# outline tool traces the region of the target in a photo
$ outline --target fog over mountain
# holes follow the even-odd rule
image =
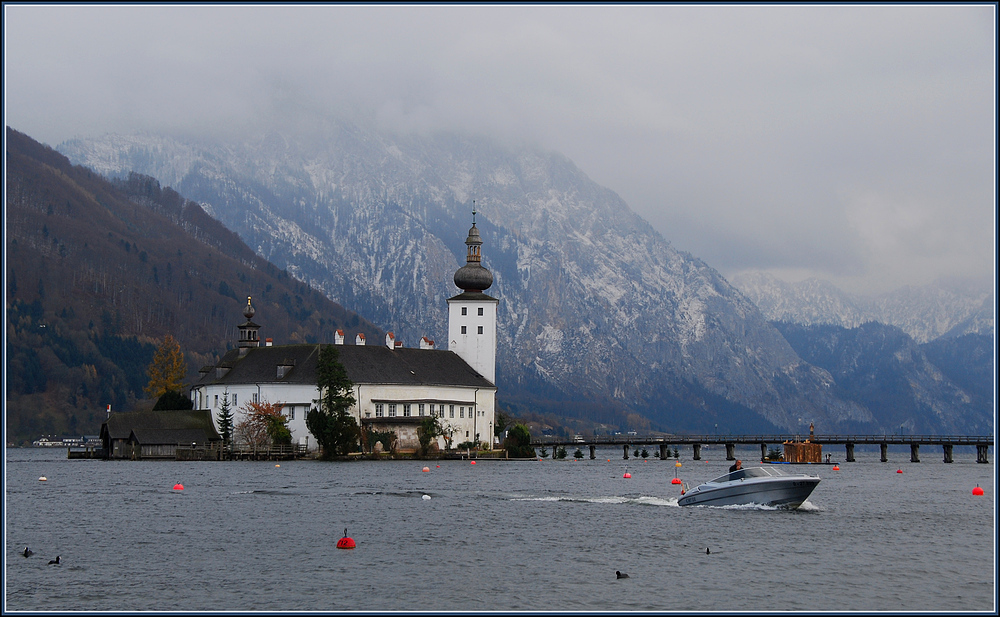
[[[871,321],[897,326],[919,343],[925,343],[942,336],[954,337],[969,333],[975,333],[993,337],[995,333],[995,297],[989,281],[940,281],[934,284],[918,287],[907,286],[890,292],[876,295],[848,294],[830,283],[813,277],[797,283],[788,283],[764,272],[745,272],[730,277],[730,282],[756,303],[768,320],[790,322],[807,325],[830,324],[852,328]]]
[[[464,260],[464,240],[474,209],[483,239],[484,264],[495,274],[491,294],[500,299],[497,383],[502,403],[515,410],[543,410],[640,428],[710,432],[715,425],[736,431],[797,430],[810,420],[826,432],[883,430],[886,411],[839,394],[831,372],[803,360],[755,304],[699,258],[677,250],[610,190],[595,184],[566,157],[544,150],[455,133],[395,134],[359,123],[332,121],[311,126],[307,135],[289,130],[260,133],[249,139],[210,142],[148,134],[115,135],[65,142],[58,148],[73,161],[112,176],[134,171],[149,175],[199,203],[265,257],[412,345],[424,334],[446,346],[446,299],[457,292],[451,277]],[[916,417],[913,422],[932,430],[979,427],[981,414],[949,402],[947,423]]]

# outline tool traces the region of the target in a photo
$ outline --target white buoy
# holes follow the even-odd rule
[[[40,478],[39,476],[39,481],[47,481],[47,478],[45,476],[41,476]]]
[[[422,499],[425,500],[430,500],[431,498],[431,496],[424,494],[423,496],[422,494]]]

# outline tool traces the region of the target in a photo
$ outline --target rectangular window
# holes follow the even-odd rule
[[[461,327],[461,334],[466,334],[467,332],[467,326],[463,325]]]
[[[391,417],[395,417],[396,415],[396,405],[395,403],[392,403],[388,404],[388,416]]]
[[[233,405],[234,407],[238,406],[238,396],[235,392],[233,395]]]
[[[465,416],[465,407],[460,407],[460,413],[459,417],[462,418],[466,417]]]
[[[219,400],[218,402],[219,397],[220,396],[216,395],[214,397],[215,404],[214,405],[217,409],[219,405]]]
[[[252,397],[254,403],[258,403],[260,402],[259,399],[260,394],[258,393],[253,393]]]
[[[375,406],[375,417],[383,417],[384,415],[384,405],[381,403],[377,403]]]
[[[484,330],[482,325],[478,326],[478,334],[483,334]]]
[[[484,309],[481,307],[479,307],[478,310],[478,316],[483,316],[484,314]]]
[[[461,314],[462,316],[466,316],[467,314],[467,307],[462,307],[461,310]]]
[[[418,415],[422,417],[425,413],[425,405],[423,404],[418,404]]]
[[[450,418],[454,418],[455,416],[455,406],[453,405],[448,406],[451,408],[449,410],[450,414]]]
[[[295,407],[290,405],[289,410],[289,416],[288,416],[290,420],[294,420],[295,418]]]
[[[411,404],[404,404],[403,407],[403,416],[406,417],[410,417],[411,415]]]

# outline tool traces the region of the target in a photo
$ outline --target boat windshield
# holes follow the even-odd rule
[[[759,477],[777,477],[786,475],[781,470],[774,468],[747,468],[730,472],[722,476],[711,481],[714,483],[720,483]]]

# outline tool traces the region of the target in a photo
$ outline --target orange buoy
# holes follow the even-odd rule
[[[832,470],[837,471],[841,470],[840,469],[838,465],[834,465],[832,468]]]
[[[176,483],[173,487],[174,491],[175,490],[181,491],[184,490],[184,486],[180,483]]]
[[[980,487],[978,485],[973,489],[972,493],[973,495],[980,496],[984,495],[984,490]]]
[[[676,477],[672,479],[671,483],[674,484],[682,484],[682,482],[678,477],[677,479]]]
[[[341,549],[354,549],[356,545],[355,541],[351,538],[347,536],[347,529],[345,528],[344,532],[344,536],[337,543],[336,548]]]
[[[428,472],[430,471],[429,467],[425,466],[424,468],[423,466],[422,472]]]

